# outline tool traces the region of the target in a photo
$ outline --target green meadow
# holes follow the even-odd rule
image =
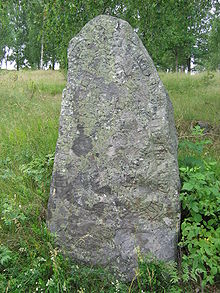
[[[167,265],[156,260],[147,265],[147,260],[140,259],[140,265],[135,279],[129,284],[125,284],[109,273],[99,268],[92,268],[76,264],[63,257],[59,250],[54,243],[53,236],[48,233],[46,226],[46,212],[54,155],[58,133],[62,91],[66,83],[65,74],[59,71],[8,71],[0,70],[0,292],[149,292],[195,292],[196,288],[202,288],[203,292],[217,292],[218,280],[218,273],[216,268],[211,266],[205,258],[201,270],[190,275],[190,266],[194,267],[188,259],[189,267],[182,268],[173,264]],[[220,171],[220,73],[205,72],[193,75],[179,73],[159,73],[173,103],[176,125],[180,143],[187,140],[188,146],[179,152],[179,158],[182,163],[192,150],[191,143],[203,148],[202,160],[206,157],[206,162],[214,161],[212,173],[202,173],[214,178],[211,183],[212,188],[211,192],[217,196]],[[207,228],[208,233],[204,238],[211,248],[211,252],[205,247],[206,258],[213,258],[213,264],[217,261],[216,257],[217,237],[211,228]],[[209,127],[208,133],[204,133],[200,130],[192,132],[198,121],[206,122]],[[195,142],[199,132],[200,144]],[[184,189],[192,195],[193,188],[189,189]],[[197,217],[198,225],[203,222]],[[212,210],[213,214],[217,215],[217,210]],[[199,239],[197,234],[192,240]],[[188,173],[187,181],[191,178]],[[205,216],[211,217],[212,213]],[[209,225],[215,225],[213,221]],[[182,253],[186,252],[184,247]]]

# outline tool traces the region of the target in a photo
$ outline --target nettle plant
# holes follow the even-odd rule
[[[216,277],[220,270],[219,269],[220,258],[219,254],[220,240],[220,229],[219,225],[220,205],[220,182],[215,171],[216,162],[210,161],[204,153],[204,147],[211,141],[203,139],[203,132],[198,126],[193,130],[194,141],[184,141],[180,146],[181,150],[185,150],[189,155],[184,157],[182,161],[180,159],[180,174],[182,182],[182,188],[180,196],[182,204],[183,221],[181,226],[182,236],[179,246],[186,251],[182,258],[182,264],[187,269],[184,278],[186,280],[191,277],[195,280],[199,280],[202,289],[209,284],[214,284]]]

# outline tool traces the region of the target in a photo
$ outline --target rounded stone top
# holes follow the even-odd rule
[[[89,30],[95,31],[93,30],[103,30],[105,31],[105,35],[112,27],[115,30],[120,30],[123,28],[129,29],[132,33],[134,31],[130,24],[126,21],[113,16],[107,15],[98,15],[87,23],[76,36],[72,38],[70,42],[69,47],[71,47],[71,43],[72,43],[81,36],[84,35],[85,32],[87,35]]]
[[[103,22],[121,23],[122,23],[126,24],[131,27],[129,23],[126,21],[122,19],[109,15],[102,14],[100,15],[99,15],[94,18],[87,23],[84,27],[88,26],[87,25],[96,23],[99,24],[103,24]]]

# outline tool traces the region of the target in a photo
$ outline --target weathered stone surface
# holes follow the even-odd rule
[[[159,258],[167,260],[175,259],[179,224],[179,200],[178,196],[179,182],[177,159],[177,139],[171,102],[151,60],[141,41],[128,23],[122,20],[108,16],[99,16],[88,23],[77,36],[72,39],[69,45],[68,57],[69,63],[67,86],[63,93],[60,126],[55,159],[48,210],[48,226],[57,236],[57,241],[64,251],[74,259],[81,262],[100,265],[116,270],[126,279],[131,278],[137,265],[137,247],[144,254],[150,252]]]

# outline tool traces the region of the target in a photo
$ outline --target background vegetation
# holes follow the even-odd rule
[[[0,73],[0,233],[0,292],[136,292],[195,292],[199,287],[202,292],[217,292],[219,268],[219,246],[220,232],[218,227],[219,215],[220,135],[219,122],[220,102],[218,93],[220,92],[220,75],[208,73],[193,75],[161,73],[161,77],[168,90],[174,106],[175,118],[180,141],[179,162],[183,189],[181,195],[183,206],[182,232],[179,251],[179,267],[175,264],[167,264],[139,255],[139,266],[134,279],[130,284],[125,284],[103,269],[80,266],[64,258],[54,243],[54,239],[48,232],[45,224],[47,204],[55,148],[58,132],[61,94],[66,82],[64,75],[58,71],[2,71]],[[202,130],[196,126],[199,121],[206,121],[208,126],[208,132],[204,134]]]
[[[200,70],[205,68],[214,70],[219,68],[220,62],[220,4],[218,0],[148,0],[34,0],[0,0],[0,63],[4,58],[8,61],[16,61],[17,70],[22,67],[27,66],[40,69],[49,64],[53,69],[58,61],[62,68],[67,68],[67,48],[69,42],[89,20],[100,14],[107,14],[127,20],[137,32],[153,59],[159,70],[186,70],[191,71],[192,63],[194,63],[195,68]],[[7,53],[10,48],[10,54]]]

